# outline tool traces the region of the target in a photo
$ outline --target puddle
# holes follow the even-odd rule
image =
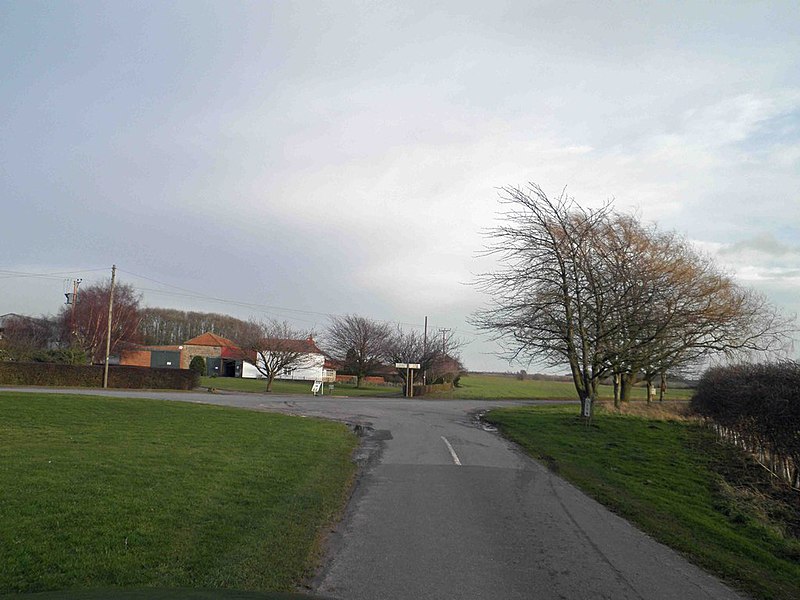
[[[499,430],[495,426],[483,420],[484,415],[489,411],[485,410],[474,413],[473,418],[475,425],[488,432],[496,432]]]

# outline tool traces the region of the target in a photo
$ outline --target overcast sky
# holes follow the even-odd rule
[[[492,357],[493,344],[481,341],[464,320],[486,300],[466,283],[484,267],[475,257],[498,209],[496,187],[534,182],[555,196],[564,186],[581,204],[594,205],[614,196],[617,207],[681,233],[789,313],[800,310],[800,2],[783,2],[449,2],[45,2],[0,0],[0,250],[0,313],[56,313],[63,302],[65,280],[97,281],[118,264],[120,280],[142,291],[144,304],[292,320],[297,326],[324,329],[327,314],[355,313],[394,322],[454,328],[469,344],[462,353],[470,369],[519,369]],[[49,278],[10,276],[9,272],[57,274]],[[188,298],[178,287],[208,298]]]

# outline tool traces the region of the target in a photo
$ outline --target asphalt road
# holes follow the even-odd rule
[[[396,399],[285,397],[255,394],[163,392],[95,391],[109,395],[157,398],[243,407],[333,418],[361,425],[366,435],[360,458],[365,467],[344,519],[330,539],[328,558],[315,582],[315,593],[344,600],[415,599],[646,599],[726,599],[743,597],[602,507],[493,432],[484,430],[472,415],[478,410],[511,403],[500,401],[432,401]]]

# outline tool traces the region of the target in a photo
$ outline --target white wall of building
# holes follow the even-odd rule
[[[304,355],[303,360],[296,366],[276,374],[276,379],[291,380],[318,381],[323,380],[324,370],[324,356],[320,354],[315,354],[309,353]],[[265,376],[252,364],[245,361],[242,368],[242,378],[255,378],[260,379]],[[257,364],[263,366],[264,362],[260,355],[257,359]]]

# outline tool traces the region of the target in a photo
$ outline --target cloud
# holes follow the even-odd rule
[[[720,255],[725,256],[736,256],[745,253],[755,253],[759,255],[800,259],[800,245],[794,246],[780,241],[771,233],[763,233],[757,236],[728,245],[721,246],[719,250]]]
[[[693,241],[696,247],[714,258],[720,266],[732,273],[736,279],[746,285],[761,287],[774,291],[794,292],[794,298],[785,293],[781,293],[782,302],[790,299],[790,304],[800,306],[800,246],[780,240],[771,232],[762,232],[754,236],[731,243],[723,243],[703,241]]]

